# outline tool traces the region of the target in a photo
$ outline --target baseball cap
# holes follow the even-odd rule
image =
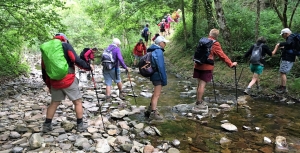
[[[290,29],[289,28],[285,28],[281,30],[281,34],[280,35],[284,34],[285,33],[292,33]]]
[[[121,42],[118,38],[114,38],[113,41],[114,44],[119,45],[121,44]]]
[[[61,33],[58,33],[54,36],[63,36],[65,40],[66,38],[67,42],[68,40],[65,34]]]
[[[161,42],[165,42],[166,43],[170,41],[168,40],[167,40],[162,36],[158,36],[155,40],[155,44],[159,44]]]

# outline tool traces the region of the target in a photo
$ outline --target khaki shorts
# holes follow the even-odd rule
[[[65,98],[67,95],[68,97],[71,101],[77,100],[81,98],[82,98],[82,96],[79,89],[78,84],[79,86],[79,80],[76,78],[75,78],[72,84],[67,88],[61,89],[57,89],[51,88],[51,101],[54,102],[59,102],[66,99]]]

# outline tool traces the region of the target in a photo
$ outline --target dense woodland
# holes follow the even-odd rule
[[[159,28],[157,25],[166,14],[171,14],[178,9],[182,10],[179,23],[173,24],[175,29],[171,40],[173,44],[181,44],[180,48],[173,52],[185,52],[187,56],[192,56],[196,45],[200,37],[206,36],[211,28],[217,28],[221,30],[221,35],[219,39],[225,52],[232,58],[240,62],[248,62],[241,57],[255,41],[258,36],[265,36],[271,51],[277,42],[284,41],[279,34],[281,29],[288,26],[293,32],[300,32],[300,11],[298,7],[300,0],[187,0],[158,0],[154,1],[144,0],[35,0],[2,0],[0,3],[0,10],[1,14],[0,21],[1,33],[0,37],[1,43],[0,50],[1,54],[0,59],[1,66],[0,77],[13,77],[28,72],[28,64],[23,60],[25,55],[35,54],[39,54],[39,45],[44,42],[52,38],[55,33],[62,32],[66,34],[78,54],[85,47],[94,47],[103,48],[110,44],[113,37],[118,37],[122,42],[122,50],[127,64],[130,65],[133,59],[132,52],[133,47],[140,37],[140,32],[145,24],[149,23],[152,34],[157,33]],[[275,68],[279,66],[279,54],[276,57],[268,59],[267,65]],[[300,67],[297,60],[294,69],[293,77],[300,77]]]

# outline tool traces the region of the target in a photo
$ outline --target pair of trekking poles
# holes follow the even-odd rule
[[[104,130],[106,130],[104,124],[102,112],[102,102],[100,105],[100,101],[98,95],[97,89],[96,82],[94,78],[94,74],[92,70],[90,71],[92,76],[92,81],[94,85],[94,89],[95,91],[98,104],[99,110],[100,108],[100,113],[102,117],[101,117],[103,125]],[[128,79],[129,77],[131,88],[132,88],[133,96],[135,101],[135,105],[136,103],[137,105],[136,98],[133,88],[129,72],[127,70]]]
[[[235,78],[234,77],[235,81],[235,88],[236,86],[235,90],[236,88],[235,92],[235,96],[237,104],[236,104],[237,106],[236,109],[238,113],[238,108],[237,95],[237,91],[238,83],[239,81],[244,68],[243,66],[238,79],[237,78],[236,66],[234,66],[235,76],[234,74]],[[217,102],[216,96],[215,85],[213,77],[212,76],[212,80],[214,93],[215,102]],[[199,84],[198,82],[198,86],[199,88]]]

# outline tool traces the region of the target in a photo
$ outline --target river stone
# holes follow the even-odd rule
[[[41,137],[40,133],[35,133],[33,134],[32,134],[29,140],[30,147],[33,149],[39,148],[43,145],[41,144],[44,143],[44,139],[45,138]]]
[[[76,125],[72,123],[67,121],[63,121],[62,123],[61,121],[61,125],[64,130],[67,131],[67,132],[72,130],[75,126]]]
[[[156,134],[154,130],[155,129],[153,129],[149,126],[148,126],[144,128],[144,132],[149,135],[155,135]]]
[[[14,147],[12,151],[14,153],[22,153],[23,149],[22,147]]]
[[[180,141],[178,139],[174,139],[172,142],[173,145],[175,146],[179,146],[180,145]]]
[[[121,144],[121,149],[126,152],[130,152],[130,151],[133,146],[133,144]]]
[[[171,148],[166,152],[169,153],[179,153],[181,152],[177,149],[175,148]]]
[[[224,123],[220,126],[226,130],[231,131],[238,131],[237,127],[234,125],[230,123]]]
[[[18,132],[14,131],[12,131],[9,136],[9,137],[14,139],[15,138],[20,138],[21,136]]]
[[[152,97],[152,93],[146,92],[141,92],[140,95],[145,97],[148,98]]]
[[[129,111],[124,110],[118,111],[120,110],[114,109],[116,110],[112,110],[114,111],[110,113],[112,117],[117,118],[122,118],[129,113],[127,112]]]
[[[97,142],[95,151],[98,153],[105,153],[110,151],[111,149],[109,145],[107,140],[105,139],[96,139]]]
[[[154,147],[151,145],[146,145],[144,148],[143,153],[152,153],[154,151]]]

